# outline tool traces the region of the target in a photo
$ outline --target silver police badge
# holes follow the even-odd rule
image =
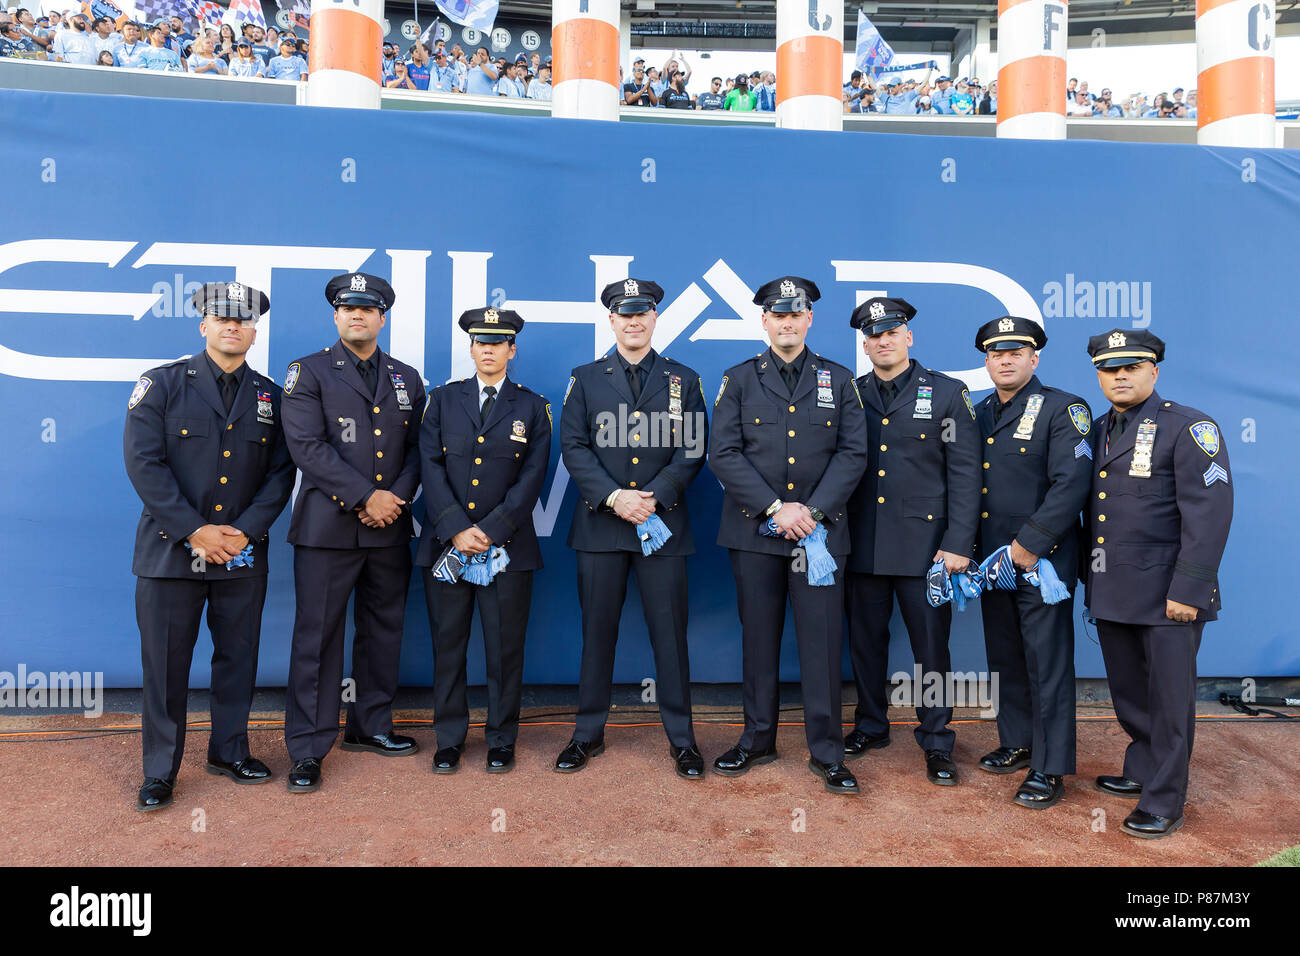
[[[883,318],[885,315],[885,309],[882,303],[878,302],[873,302],[869,308],[869,316],[872,320]]]
[[[365,276],[358,274],[352,276],[351,281],[351,291],[358,292],[366,292],[366,281]]]
[[[998,321],[998,331],[1001,333],[1005,333],[1014,331],[1014,320],[1008,316]]]
[[[639,285],[636,279],[627,279],[624,284],[624,294],[627,296],[634,296],[639,295]]]
[[[782,280],[780,287],[780,293],[781,297],[789,298],[794,297],[797,293],[797,289],[794,283],[789,280]]]
[[[495,324],[499,322],[499,314],[497,310],[493,308],[488,308],[484,314],[484,319],[486,323]]]
[[[232,282],[227,285],[227,299],[235,301],[242,302],[244,297],[244,287],[239,282]]]
[[[1109,336],[1108,341],[1108,347],[1113,348],[1117,348],[1126,346],[1126,335],[1122,332],[1116,331]]]

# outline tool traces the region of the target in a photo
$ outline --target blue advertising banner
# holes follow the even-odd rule
[[[380,344],[436,385],[473,374],[466,338],[454,321],[463,310],[489,304],[518,310],[527,321],[510,375],[560,406],[571,368],[605,354],[614,340],[596,291],[628,276],[654,279],[665,288],[654,347],[700,372],[711,400],[725,369],[765,348],[752,290],[785,272],[812,277],[822,289],[808,343],[820,354],[867,371],[848,313],[869,295],[903,296],[917,307],[913,355],[928,367],[964,378],[978,402],[990,387],[973,336],[980,324],[1007,312],[1041,320],[1049,337],[1038,375],[1106,409],[1084,346],[1089,335],[1112,328],[1149,328],[1169,343],[1158,390],[1217,418],[1231,454],[1237,509],[1221,573],[1222,618],[1207,629],[1199,660],[1203,676],[1300,674],[1300,631],[1286,582],[1300,522],[1290,486],[1299,461],[1300,349],[1284,258],[1300,236],[1300,160],[1293,153],[1078,141],[1050,142],[586,122],[452,113],[374,112],[0,91],[0,173],[10,187],[0,219],[0,404],[2,408],[0,669],[103,671],[111,687],[141,684],[130,555],[140,504],[122,469],[122,424],[133,383],[142,371],[202,347],[188,295],[202,281],[239,280],[271,295],[249,362],[281,382],[289,363],[337,338],[323,285],[334,273],[362,269],[390,278],[398,296]],[[574,683],[581,649],[574,560],[564,543],[576,497],[556,442],[535,518],[546,566],[536,577],[525,671],[530,683]],[[715,537],[721,489],[706,466],[688,493],[699,551],[691,560],[691,675],[698,681],[739,681],[741,649],[733,576]],[[284,684],[294,607],[287,510],[274,527],[260,663],[262,684]],[[429,684],[432,650],[419,577],[410,585],[402,681]],[[633,584],[615,678],[635,683],[654,671]],[[955,669],[985,670],[979,612],[957,614],[952,640]],[[1079,676],[1103,676],[1096,634],[1076,603]],[[890,672],[912,668],[906,636],[896,621]],[[792,631],[787,631],[783,677],[797,675]],[[475,640],[470,679],[483,681],[481,642]],[[201,642],[193,680],[202,686],[208,670]],[[275,172],[293,168],[290,191]]]

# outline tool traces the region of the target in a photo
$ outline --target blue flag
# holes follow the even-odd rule
[[[895,53],[864,13],[860,10],[858,15],[857,36],[855,58],[856,68],[873,75],[875,71],[892,63]]]
[[[498,11],[499,0],[435,0],[438,9],[450,20],[460,25],[470,27],[486,34],[491,31]]]

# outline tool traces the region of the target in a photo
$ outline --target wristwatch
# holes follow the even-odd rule
[[[822,522],[825,518],[824,512],[818,508],[811,508],[810,513],[815,521]]]
[[[783,502],[778,498],[765,511],[764,516],[770,518],[783,506]]]

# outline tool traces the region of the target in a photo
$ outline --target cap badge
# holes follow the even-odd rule
[[[484,322],[492,324],[498,323],[499,319],[499,314],[497,310],[489,307],[484,314]]]
[[[1007,317],[1000,320],[998,324],[998,331],[1001,333],[1005,333],[1014,331],[1014,319]]]
[[[872,320],[883,318],[885,314],[885,307],[879,302],[872,302],[869,308],[869,315]]]
[[[1109,336],[1108,343],[1108,347],[1113,348],[1117,348],[1126,346],[1126,335],[1122,332],[1116,331]]]
[[[358,292],[366,292],[366,281],[365,276],[358,274],[352,276],[351,281],[351,291]]]
[[[780,295],[787,298],[795,296],[797,292],[795,284],[789,280],[783,280],[780,285]]]
[[[236,301],[242,301],[244,297],[244,287],[239,282],[232,282],[227,285],[227,298]]]
[[[634,296],[639,295],[639,285],[636,279],[627,279],[624,284],[624,294],[628,296]]]

